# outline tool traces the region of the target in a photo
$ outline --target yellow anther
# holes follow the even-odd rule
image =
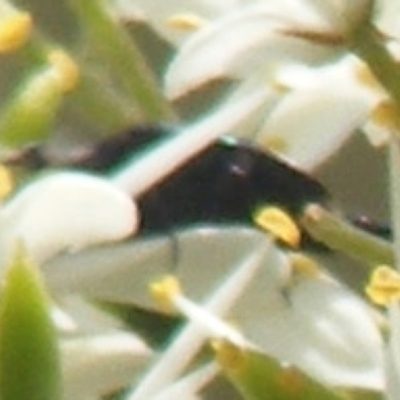
[[[0,164],[0,200],[4,199],[7,195],[9,195],[13,188],[13,181],[12,176],[9,170],[4,166]]]
[[[61,50],[54,50],[49,53],[48,57],[49,63],[53,66],[59,77],[61,88],[63,92],[68,92],[75,88],[79,80],[80,73],[79,69],[77,65],[71,57],[65,52]]]
[[[386,266],[378,266],[373,272],[371,276],[370,281],[365,290],[366,294],[367,294],[371,301],[378,305],[384,306],[388,306],[391,302],[400,300],[400,274],[393,269]]]
[[[282,136],[276,135],[268,135],[264,138],[261,137],[260,141],[263,148],[270,150],[279,154],[281,153],[285,153],[287,151],[288,147],[288,142]]]
[[[303,254],[299,253],[292,253],[289,257],[292,268],[294,275],[300,275],[312,278],[316,278],[320,277],[324,275],[319,265],[316,261],[309,257]]]
[[[182,292],[180,284],[177,278],[173,276],[167,276],[156,282],[150,284],[150,291],[152,295],[159,304],[162,309],[166,312],[172,312],[175,310],[174,301],[174,297],[181,294]]]
[[[385,93],[383,88],[370,69],[366,64],[361,64],[360,62],[354,69],[354,73],[355,77],[359,83],[360,83],[364,86],[374,91],[382,93],[382,95]]]
[[[172,28],[177,30],[184,31],[191,31],[196,30],[200,28],[205,25],[206,21],[197,15],[188,13],[183,14],[175,14],[170,17],[167,21],[167,25]]]
[[[293,90],[293,88],[288,83],[283,80],[278,78],[271,82],[270,83],[270,78],[268,75],[265,79],[268,85],[270,85],[271,89],[273,89],[273,91],[283,95]]]
[[[246,361],[246,354],[243,348],[236,346],[228,341],[219,339],[214,339],[216,340],[211,341],[211,346],[214,351],[216,355],[216,359],[223,368],[231,373],[237,372],[238,371],[245,367]]]
[[[293,219],[286,213],[282,210],[276,207],[266,207],[257,211],[254,216],[254,222],[262,229],[270,233],[276,238],[293,247],[298,247],[301,239],[301,234],[299,229]]]
[[[10,52],[16,50],[26,43],[26,42],[29,37],[32,30],[32,19],[30,14],[26,12],[22,12],[18,13],[14,13],[0,20],[0,53],[5,53]]]
[[[392,134],[400,135],[400,111],[398,106],[392,101],[388,100],[386,101],[382,101],[372,112],[370,116],[371,122],[375,124],[384,128],[384,130]]]

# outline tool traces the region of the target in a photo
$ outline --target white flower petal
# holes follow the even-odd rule
[[[158,0],[136,0],[133,2],[129,0],[113,0],[112,5],[115,13],[119,16],[125,19],[141,19],[149,23],[162,37],[175,44],[181,43],[191,32],[180,30],[173,26],[169,22],[172,17],[178,15],[198,16],[200,19],[209,20],[229,11],[239,4],[244,0],[191,0],[190,2],[179,0],[172,0],[161,2]]]
[[[314,375],[318,376],[334,385],[367,387],[380,390],[384,384],[382,350],[383,342],[377,324],[373,317],[372,312],[364,302],[344,287],[330,280],[318,279],[305,279],[294,288],[291,298],[303,322],[307,321],[308,327],[305,334],[310,333],[309,340],[313,347],[314,354],[306,354],[306,363],[302,364]],[[318,297],[318,302],[314,301]],[[318,360],[322,362],[313,362]]]
[[[371,145],[377,148],[382,148],[389,143],[393,133],[394,133],[390,128],[377,124],[372,120],[368,120],[366,124],[363,127],[363,132]]]
[[[267,239],[265,235],[254,229],[238,227],[197,227],[175,232],[173,238],[168,236],[143,239],[136,238],[131,242],[82,251],[76,254],[71,254],[58,257],[43,266],[45,276],[51,290],[58,294],[77,293],[105,300],[138,304],[146,308],[154,308],[155,304],[148,294],[148,284],[163,275],[172,272],[176,273],[191,298],[200,299],[206,297],[232,269],[234,265]],[[207,266],[203,268],[205,262],[204,257],[207,253]],[[175,262],[174,251],[177,251],[177,266]]]
[[[295,86],[293,91],[288,93],[265,119],[264,125],[259,128],[259,134],[257,140],[262,146],[278,153],[304,170],[312,170],[327,159],[339,149],[356,129],[366,121],[369,114],[381,97],[380,93],[363,87],[355,78],[354,65],[353,60],[347,60],[334,66],[316,71],[292,70],[292,74],[288,79],[282,75],[282,83]]]
[[[383,32],[390,37],[400,38],[400,0],[377,0],[375,7],[375,22],[379,29]]]
[[[27,249],[30,256],[39,263],[50,258],[61,251],[70,250],[77,250],[90,245],[121,239],[134,232],[137,226],[137,210],[129,196],[116,188],[110,183],[103,179],[77,172],[63,172],[45,176],[33,182],[25,187],[0,210],[0,221],[2,225],[2,229],[0,233],[1,266],[6,262],[17,241],[21,241]]]
[[[174,400],[178,399],[193,400],[197,400],[202,399],[197,394],[201,389],[205,387],[208,382],[212,380],[219,371],[219,367],[214,363],[210,363],[205,366],[198,369],[173,383],[169,387],[162,391],[151,400]],[[130,400],[129,397],[125,400]]]
[[[396,400],[400,389],[400,307],[398,303],[392,303],[389,308],[390,337],[386,350],[386,363],[387,385],[388,398],[391,400]]]
[[[123,329],[124,325],[122,321],[116,317],[104,311],[79,295],[69,295],[57,298],[57,303],[68,318],[70,322],[70,326],[65,326],[69,329],[60,332],[65,336],[78,335],[93,335],[104,334],[112,330]]]
[[[220,335],[228,335],[234,342],[243,344],[242,336],[235,330],[227,326],[208,312],[188,300],[181,295],[172,293],[171,302],[187,316],[191,318],[191,322],[187,324],[149,373],[133,391],[130,400],[146,400],[154,394],[167,388],[185,369],[207,339],[207,335],[204,331],[205,324],[213,333],[216,324]],[[265,242],[259,244],[249,256],[230,274],[228,279],[216,291],[208,300],[205,309],[224,313],[243,292],[251,281],[256,271],[264,264],[260,263],[269,247]]]
[[[178,97],[190,90],[210,80],[224,76],[237,77],[244,77],[261,66],[274,71],[276,66],[288,60],[300,60],[304,62],[321,62],[331,58],[335,53],[334,48],[321,45],[294,37],[280,34],[280,30],[287,29],[311,29],[312,25],[322,29],[328,29],[318,15],[309,10],[304,6],[290,0],[282,1],[269,4],[264,3],[251,7],[244,7],[220,19],[201,30],[184,43],[177,55],[171,64],[167,73],[165,83],[167,94],[171,97]]]
[[[251,284],[229,313],[230,319],[236,322],[246,337],[269,354],[296,364],[318,378],[333,384],[378,388],[382,388],[382,360],[380,335],[365,304],[345,288],[329,280],[301,280],[291,288],[290,283],[290,265],[286,255],[272,246]],[[137,240],[133,243],[86,251],[78,255],[60,257],[45,267],[45,272],[51,289],[59,293],[75,291],[100,299],[135,303],[147,308],[155,308],[146,291],[147,283],[164,274],[173,271],[177,273],[187,296],[197,302],[202,301],[211,295],[232,272],[232,266],[256,250],[265,239],[265,235],[255,229],[232,228],[193,228],[174,234],[174,244],[177,251],[177,265],[173,265],[173,246],[170,238],[165,238]]]
[[[369,388],[381,390],[384,384],[383,373],[382,340],[378,329],[367,306],[347,289],[329,279],[317,278],[298,278],[293,287],[288,286],[287,291],[276,292],[276,298],[274,303],[269,302],[263,294],[265,278],[259,277],[238,304],[236,309],[232,311],[232,317],[239,322],[248,339],[251,340],[268,354],[296,365],[318,379],[331,385]]]
[[[141,341],[137,337],[125,332],[113,332],[108,334],[64,340],[61,344],[62,360],[62,367],[64,386],[63,400],[73,400],[98,396],[110,393],[127,385],[137,378],[137,375],[150,359],[152,355],[151,350]]]
[[[363,301],[343,286],[324,275],[296,275],[291,282],[287,275],[287,259],[283,253],[271,247],[266,259],[249,286],[228,314],[229,320],[234,320],[244,334],[244,341],[250,341],[250,345],[281,360],[295,365],[315,378],[331,386],[346,387],[357,387],[378,390],[382,390],[384,386],[383,347],[382,339],[371,310]],[[237,343],[236,335],[232,335],[230,326],[220,327],[225,324],[204,308],[200,313],[195,305],[189,307],[183,303],[183,310],[192,320],[208,330],[213,337],[222,337]],[[226,316],[224,310],[213,309],[216,313]]]
[[[269,85],[266,83],[268,79],[264,77],[263,71],[254,71],[254,73],[246,79],[237,84],[233,90],[228,95],[221,106],[221,108],[228,108],[230,104],[235,104],[243,98],[253,97],[256,93],[265,92],[264,100],[261,107],[248,111],[240,124],[233,130],[229,130],[229,135],[235,136],[253,142],[260,128],[263,124],[266,116],[271,112],[283,96],[283,93],[273,85]]]
[[[256,139],[262,146],[282,156],[303,170],[312,170],[336,152],[354,132],[360,124],[366,120],[369,110],[356,96],[349,96],[345,93],[301,92],[292,94],[282,101],[270,115],[265,124],[260,130],[261,135]]]
[[[325,20],[330,21],[331,26],[334,27],[337,32],[345,34],[353,29],[357,28],[357,26],[368,14],[371,3],[371,0],[305,0],[308,4],[316,9]]]
[[[59,307],[57,306],[53,306],[51,313],[52,320],[54,325],[57,329],[60,334],[67,334],[72,333],[78,330],[78,328],[75,322],[68,313],[63,310]]]

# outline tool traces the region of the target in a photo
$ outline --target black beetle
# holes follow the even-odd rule
[[[139,233],[143,235],[170,232],[189,225],[213,223],[254,225],[253,221],[254,213],[260,208],[266,205],[276,205],[295,216],[300,214],[305,204],[310,202],[325,203],[329,197],[326,190],[318,181],[294,168],[276,157],[247,142],[226,135],[213,143],[189,161],[185,165],[136,199],[141,215],[141,228]],[[82,153],[71,157],[62,165],[102,173],[108,173],[124,165],[127,159],[147,151],[174,133],[174,129],[163,126],[138,126],[124,133],[102,141]],[[50,163],[39,149],[30,153],[30,164],[41,169]]]

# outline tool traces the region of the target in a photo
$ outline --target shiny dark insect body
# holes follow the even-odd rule
[[[277,205],[296,217],[307,202],[325,202],[328,197],[326,190],[320,183],[267,153],[249,144],[230,137],[225,137],[215,142],[137,200],[141,215],[141,235],[171,232],[187,225],[212,223],[253,225],[253,215],[261,207],[268,205]],[[68,166],[103,173],[121,167],[127,159],[142,152],[149,151],[156,145],[174,134],[168,128],[156,126],[138,128],[99,143],[85,153],[68,160]],[[49,163],[40,152],[31,153],[31,160],[39,167],[44,167]]]

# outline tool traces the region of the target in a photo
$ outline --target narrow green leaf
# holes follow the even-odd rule
[[[370,390],[364,389],[366,390],[360,389],[349,389],[344,391],[347,395],[346,399],[353,400],[383,400],[388,398],[383,393],[376,391]]]
[[[240,349],[225,342],[216,345],[217,358],[225,374],[244,397],[249,400],[338,400],[346,398],[317,382],[313,380],[298,369],[291,366],[285,366],[273,358],[249,349]]]
[[[6,274],[0,306],[0,396],[1,400],[56,400],[60,398],[60,365],[56,332],[51,321],[49,303],[46,293],[37,269],[30,262],[20,248]]]
[[[23,82],[1,112],[0,119],[0,141],[3,145],[12,146],[19,146],[35,142],[44,139],[50,131],[54,120],[55,115],[61,103],[62,93],[58,84],[53,77],[51,71],[45,70],[33,75]]]
[[[82,20],[82,24],[90,35],[93,45],[97,47],[101,58],[105,65],[109,65],[121,87],[123,88],[133,104],[137,104],[143,115],[149,121],[168,121],[176,119],[174,111],[160,89],[157,81],[142,55],[127,31],[114,21],[107,11],[106,4],[102,1],[72,0],[72,5],[78,17]]]
[[[390,150],[388,160],[390,175],[389,187],[391,215],[393,235],[394,260],[390,263],[386,263],[389,265],[394,265],[400,271],[400,169],[400,142],[397,136],[393,135],[390,142]]]

